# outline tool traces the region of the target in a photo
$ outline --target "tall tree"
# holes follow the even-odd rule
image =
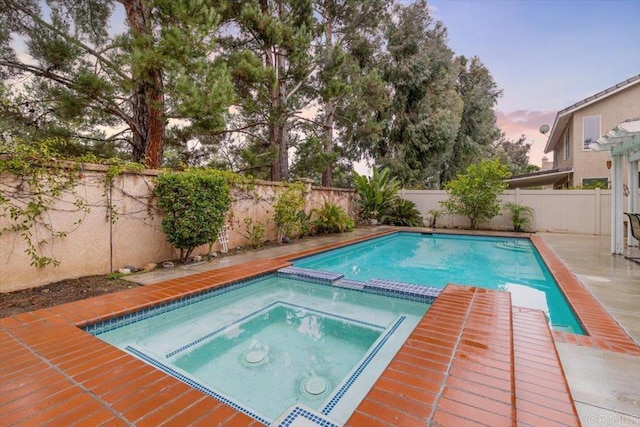
[[[270,147],[276,148],[271,162],[270,180],[285,181],[289,179],[289,135],[294,125],[292,117],[308,103],[307,85],[313,69],[309,53],[314,30],[311,0],[233,0],[226,11],[225,17],[227,37],[224,43],[239,97],[236,109],[245,125],[229,130],[243,133],[262,143],[262,147],[252,146],[259,153],[268,152]]]
[[[36,0],[0,0],[0,72],[9,76],[26,75],[33,81],[23,89],[23,96],[28,99],[32,108],[42,111],[41,120],[65,124],[70,130],[81,135],[85,125],[125,129],[117,135],[128,144],[128,149],[134,161],[143,161],[150,167],[160,167],[165,141],[165,129],[169,119],[188,119],[190,126],[200,130],[210,130],[222,126],[221,114],[225,112],[233,94],[226,68],[222,62],[210,59],[215,47],[215,30],[219,17],[215,7],[198,0],[49,0],[44,8]],[[116,6],[124,11],[126,29],[123,34],[113,35],[107,31]],[[26,56],[15,51],[13,33],[26,44]]]
[[[457,70],[453,60],[453,52],[447,46],[446,30],[442,23],[434,21],[425,0],[420,0],[410,5],[396,7],[392,23],[387,30],[387,48],[389,54],[386,77],[393,90],[394,96],[389,119],[387,140],[380,142],[374,154],[377,162],[390,168],[405,186],[411,186],[431,188],[439,186],[439,178],[444,159],[449,158],[459,129],[463,103],[456,89]]]
[[[531,145],[530,143],[526,143],[526,139],[525,135],[521,135],[518,139],[514,141],[510,139],[503,133],[498,141],[495,142],[492,147],[493,151],[493,156],[501,161],[501,163],[507,166],[512,175],[515,175],[533,172],[539,169],[537,166],[529,164],[529,157]]]
[[[322,173],[322,184],[330,187],[333,183],[333,172],[339,155],[345,156],[337,148],[336,133],[342,134],[352,128],[357,122],[354,118],[344,114],[346,106],[354,102],[356,97],[364,95],[361,86],[369,73],[375,69],[374,56],[380,48],[380,32],[386,19],[391,1],[387,0],[315,0],[314,5],[320,29],[315,52],[315,62],[317,70],[315,85],[318,97],[319,111],[317,121],[322,129],[322,157],[327,160]]]
[[[439,188],[443,187],[445,183],[464,171],[471,164],[483,159],[491,157],[492,144],[498,139],[500,133],[496,126],[496,120],[494,109],[498,99],[502,93],[497,87],[489,71],[476,56],[470,59],[460,56],[455,59],[458,69],[456,89],[463,102],[463,108],[458,133],[447,158],[443,159],[443,166],[441,170]]]

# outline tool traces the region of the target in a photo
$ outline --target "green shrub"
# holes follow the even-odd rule
[[[499,214],[501,207],[497,197],[507,186],[504,180],[510,176],[509,168],[502,164],[497,160],[488,160],[469,166],[464,174],[449,182],[445,188],[449,196],[448,200],[440,202],[447,212],[468,217],[471,222],[471,229],[476,229],[479,222],[490,219]]]
[[[396,198],[389,206],[384,214],[381,218],[381,222],[384,224],[400,226],[404,226],[419,227],[423,226],[423,220],[414,202],[400,198]]]
[[[513,202],[505,203],[504,207],[511,212],[511,217],[514,231],[518,232],[525,231],[530,226],[534,211],[531,207],[522,205]]]
[[[153,192],[158,198],[158,205],[163,213],[162,229],[170,243],[180,250],[180,258],[185,262],[196,247],[207,243],[212,244],[217,239],[217,235],[223,224],[230,205],[230,193],[226,178],[213,170],[201,169],[195,169],[180,173],[163,173],[157,177],[157,185]]]
[[[263,245],[266,229],[265,225],[259,222],[254,222],[252,218],[245,218],[244,221],[246,228],[246,232],[245,236],[249,241],[250,246],[254,248],[258,248]]]
[[[364,220],[375,219],[382,216],[396,197],[401,185],[400,181],[394,177],[390,177],[390,172],[389,168],[385,168],[380,171],[376,168],[373,168],[372,177],[355,174],[354,179],[354,187],[359,197],[357,203],[360,208],[359,216]]]
[[[304,192],[304,186],[300,183],[289,184],[287,189],[283,192],[274,208],[274,221],[278,229],[278,241],[281,242],[283,237],[291,238],[300,231],[300,221],[298,215],[299,211],[303,209],[305,203]]]
[[[432,209],[427,212],[429,216],[429,227],[434,228],[436,228],[436,225],[438,217],[442,215],[444,211],[436,209]]]
[[[342,207],[330,202],[324,202],[321,208],[312,210],[313,218],[312,224],[318,233],[338,233],[352,231],[354,227],[354,222],[347,214]]]
[[[308,234],[312,233],[312,213],[307,214],[303,208],[297,214],[300,233],[300,237],[303,237]]]

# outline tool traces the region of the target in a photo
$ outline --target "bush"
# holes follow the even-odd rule
[[[260,248],[263,244],[264,238],[266,230],[266,226],[258,221],[254,222],[252,218],[245,218],[244,221],[246,228],[246,232],[245,236],[248,240],[250,245],[254,248]]]
[[[195,169],[180,173],[165,173],[157,176],[157,185],[153,192],[158,198],[158,205],[163,213],[162,229],[170,243],[180,250],[180,258],[185,262],[195,248],[206,243],[211,244],[217,239],[217,235],[223,224],[230,205],[230,192],[225,178],[213,170]]]
[[[440,202],[448,213],[469,217],[471,229],[476,229],[479,222],[490,219],[499,214],[501,209],[497,196],[506,189],[507,185],[504,180],[510,176],[508,167],[501,164],[499,160],[487,160],[477,164],[469,166],[464,174],[449,182],[445,188],[449,196],[448,200]]]
[[[300,219],[298,214],[303,208],[305,203],[304,192],[304,186],[299,183],[295,183],[288,186],[288,188],[283,192],[274,208],[274,221],[278,229],[278,241],[281,242],[283,237],[291,237],[300,231]]]
[[[414,202],[400,198],[396,198],[387,209],[385,213],[381,218],[381,222],[384,224],[400,226],[420,227],[423,226],[423,219]]]
[[[333,203],[325,202],[320,209],[313,209],[312,213],[314,218],[312,222],[315,229],[318,233],[338,233],[352,231],[354,227],[354,222],[341,207]]]
[[[376,168],[373,168],[372,177],[355,174],[354,179],[354,187],[359,197],[357,202],[360,208],[360,217],[365,220],[378,218],[378,216],[382,216],[396,197],[401,185],[400,181],[394,177],[390,177],[390,172],[389,168],[385,168],[380,171]]]
[[[518,232],[525,231],[530,226],[534,211],[531,207],[522,205],[513,202],[505,203],[504,207],[511,212],[511,217],[514,229],[514,231]]]

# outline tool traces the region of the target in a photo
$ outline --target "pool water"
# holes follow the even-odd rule
[[[365,282],[372,279],[388,279],[428,286],[443,287],[450,283],[510,291],[513,306],[538,309],[545,312],[553,329],[578,334],[584,334],[579,322],[533,244],[527,239],[455,235],[408,233],[400,232],[301,259],[293,263],[296,267],[343,273],[346,278]]]
[[[272,275],[239,284],[189,303],[165,306],[156,313],[142,313],[138,319],[123,318],[120,324],[97,325],[87,330],[99,338],[127,351],[159,369],[220,400],[266,424],[278,419],[291,407],[300,403],[333,420],[344,424],[429,308],[429,304],[361,292],[336,286],[314,283]]]

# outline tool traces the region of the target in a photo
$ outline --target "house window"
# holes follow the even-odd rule
[[[583,150],[591,150],[589,144],[596,142],[600,135],[600,115],[595,115],[593,116],[585,116],[583,119]]]
[[[583,178],[582,181],[582,188],[587,189],[593,189],[597,188],[604,189],[608,189],[609,187],[609,182],[608,178]]]
[[[568,129],[567,129],[564,135],[564,141],[563,145],[564,155],[564,160],[568,159],[570,155],[570,134]]]

